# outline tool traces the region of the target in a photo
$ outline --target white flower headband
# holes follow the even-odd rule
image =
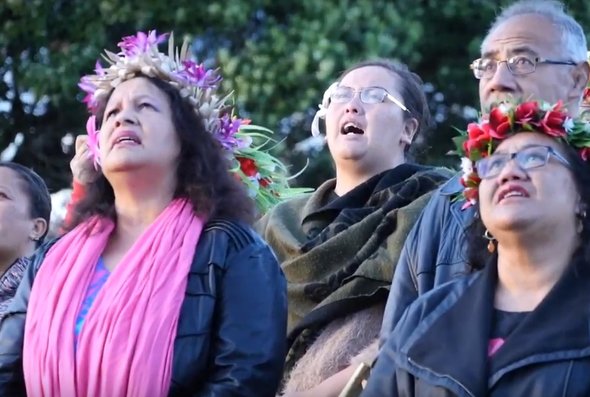
[[[316,112],[312,121],[311,130],[312,135],[315,137],[322,135],[319,129],[319,119],[325,119],[330,101],[330,97],[333,91],[339,84],[339,82],[333,82],[323,94],[322,102],[318,106],[319,109]]]

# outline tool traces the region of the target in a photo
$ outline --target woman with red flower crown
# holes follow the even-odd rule
[[[322,184],[313,194],[278,204],[258,222],[257,228],[278,256],[288,281],[290,351],[287,358],[283,392],[285,396],[338,396],[358,366],[369,364],[375,356],[386,296],[405,236],[425,203],[425,195],[451,176],[447,171],[408,162],[408,152],[416,136],[430,125],[430,116],[420,78],[401,64],[383,60],[365,62],[352,66],[328,89],[312,126],[313,135],[319,135],[319,119],[325,119],[325,138],[336,169],[336,177]]]
[[[590,123],[570,117],[559,102],[553,106],[536,102],[505,104],[493,109],[494,117],[470,128],[490,131],[488,138],[462,145],[480,137],[464,133],[456,142],[463,156],[465,197],[479,213],[467,232],[467,249],[471,273],[447,283],[417,299],[406,311],[382,349],[362,397],[503,396],[590,396],[590,340],[588,330],[590,319],[590,166],[582,154],[590,148]]]
[[[219,113],[226,106],[214,94],[218,76],[189,60],[184,49],[176,53],[172,42],[168,56],[158,51],[158,44],[167,38],[154,32],[127,37],[119,45],[122,52],[105,54],[111,64],[109,68],[97,67],[95,75],[83,77],[81,85],[92,114],[87,125],[89,150],[99,173],[86,186],[85,196],[76,204],[70,232],[42,247],[34,257],[0,327],[0,395],[4,397],[28,395],[38,397],[101,397],[230,396],[273,397],[278,387],[284,361],[287,305],[285,278],[270,248],[252,229],[255,202],[241,183],[233,177],[237,172],[236,152],[253,160],[266,155],[249,146],[248,133],[236,127],[242,123]]]

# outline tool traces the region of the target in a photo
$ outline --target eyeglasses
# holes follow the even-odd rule
[[[378,87],[366,87],[359,90],[356,90],[350,87],[344,86],[336,86],[330,94],[330,101],[336,103],[347,103],[352,100],[357,92],[359,92],[361,102],[368,104],[375,104],[384,102],[386,98],[398,106],[404,111],[409,112],[406,106],[399,100],[387,92],[384,88]]]
[[[536,69],[536,65],[541,64],[568,65],[576,66],[576,63],[572,61],[558,61],[550,60],[538,57],[530,57],[521,55],[517,55],[502,61],[490,58],[480,58],[473,61],[470,65],[470,69],[472,69],[475,77],[478,79],[486,78],[487,79],[492,78],[496,72],[499,64],[505,61],[508,69],[513,75],[523,75],[533,73]]]
[[[570,162],[552,148],[547,146],[534,145],[536,146],[530,146],[513,153],[497,153],[481,159],[476,162],[476,167],[479,178],[488,179],[493,178],[499,175],[509,161],[515,159],[519,167],[524,170],[536,168],[546,165],[551,156],[555,157],[561,163],[569,167]]]

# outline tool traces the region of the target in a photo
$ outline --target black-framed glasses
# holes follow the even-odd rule
[[[378,87],[365,87],[358,90],[345,86],[336,86],[330,94],[330,101],[336,103],[347,103],[352,100],[357,92],[359,93],[361,102],[368,104],[375,104],[384,102],[387,99],[395,104],[408,113],[409,111],[403,103],[388,92],[384,88]]]
[[[551,147],[539,145],[532,145],[513,153],[497,153],[481,159],[476,162],[476,167],[478,175],[481,179],[488,179],[493,178],[499,175],[509,161],[514,159],[520,168],[527,170],[544,166],[552,156],[565,165],[569,167],[570,165],[569,161]]]
[[[496,72],[500,63],[505,62],[510,72],[514,75],[523,75],[535,72],[537,64],[569,65],[573,66],[578,65],[572,61],[558,61],[537,57],[531,57],[522,55],[518,55],[504,60],[498,60],[491,58],[480,58],[473,61],[470,65],[470,69],[472,69],[475,77],[478,79],[486,78],[492,78]]]

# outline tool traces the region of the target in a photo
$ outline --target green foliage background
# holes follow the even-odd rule
[[[327,149],[306,156],[293,150],[296,143],[308,137],[311,119],[324,90],[339,73],[356,61],[377,57],[394,58],[406,63],[424,79],[437,126],[433,134],[427,137],[419,160],[431,164],[453,164],[454,160],[444,155],[452,146],[453,126],[462,126],[478,107],[477,83],[467,66],[479,53],[479,45],[490,23],[505,1],[467,0],[324,0],[209,0],[3,0],[0,4],[0,150],[13,141],[17,133],[22,132],[25,138],[14,160],[33,167],[45,177],[52,191],[68,186],[70,182],[69,161],[74,147],[63,147],[62,138],[67,132],[75,135],[83,132],[87,115],[77,85],[80,76],[91,71],[103,48],[114,50],[120,38],[140,30],[174,31],[178,40],[185,35],[194,40],[193,49],[198,59],[220,67],[224,75],[224,89],[236,91],[237,105],[241,115],[276,131],[281,144],[277,147],[278,155],[297,171],[309,156],[310,165],[297,181],[298,185],[315,186],[333,174]],[[569,9],[583,26],[590,26],[590,1],[567,1]]]

